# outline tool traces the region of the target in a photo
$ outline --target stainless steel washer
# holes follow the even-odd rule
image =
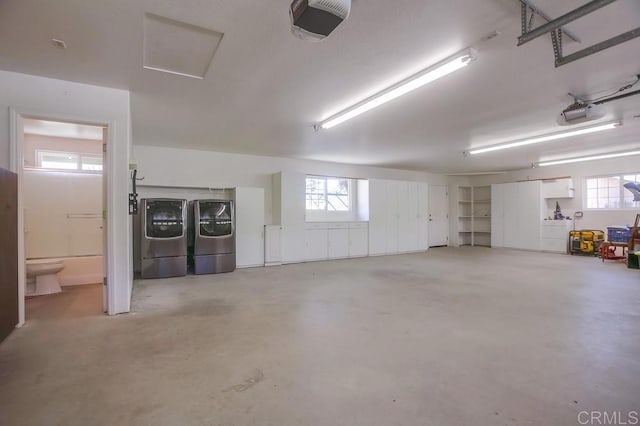
[[[189,254],[194,274],[207,274],[234,271],[236,266],[235,245],[235,216],[233,200],[194,200],[190,205],[190,235]]]
[[[140,211],[141,217],[141,242],[140,246],[141,256],[141,278],[161,278],[187,275],[187,201],[182,199],[156,198],[142,199]]]

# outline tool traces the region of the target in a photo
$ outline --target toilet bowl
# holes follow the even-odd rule
[[[40,259],[36,260],[26,260],[26,267],[27,283],[26,296],[36,296],[61,292],[61,288],[56,274],[64,268],[64,264],[61,260],[49,259]]]

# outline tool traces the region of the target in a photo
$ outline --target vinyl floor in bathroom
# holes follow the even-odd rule
[[[87,285],[69,286],[62,287],[62,293],[40,296],[30,297],[26,299],[26,316],[27,320],[38,320],[42,321],[79,318],[99,315],[103,315],[102,288],[102,284],[91,284]]]

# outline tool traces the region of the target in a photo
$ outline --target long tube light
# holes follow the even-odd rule
[[[362,114],[383,104],[419,88],[438,79],[467,66],[471,61],[475,60],[476,51],[470,48],[419,72],[408,78],[395,84],[384,90],[320,122],[318,126],[324,129],[328,129]]]
[[[612,122],[586,127],[582,127],[578,129],[559,132],[541,136],[514,141],[509,143],[471,150],[467,153],[474,155],[506,149],[519,147],[534,144],[546,142],[570,137],[608,130],[622,125],[621,121]]]
[[[623,157],[627,156],[640,155],[640,150],[633,150],[635,151],[630,151],[598,155],[583,157],[552,161],[541,162],[536,165],[541,167],[573,163],[613,158]]]

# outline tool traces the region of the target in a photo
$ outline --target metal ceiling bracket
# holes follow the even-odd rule
[[[553,48],[556,67],[559,67],[558,63],[562,60],[563,56],[562,51],[562,28],[552,31],[551,34],[552,44]]]
[[[609,39],[573,53],[566,56],[559,55],[560,57],[556,56],[555,65],[557,67],[561,66],[582,58],[630,40],[634,38],[640,37],[640,27]],[[554,47],[554,54],[555,52],[555,45]]]
[[[567,13],[556,19],[549,21],[533,30],[524,32],[518,39],[518,46],[526,43],[536,38],[560,28],[567,24],[607,5],[617,0],[594,0],[576,9]],[[528,7],[532,7],[529,3]]]
[[[555,68],[588,56],[638,37],[640,37],[640,28],[634,29],[591,46],[577,51],[566,56],[563,55],[563,33],[574,40],[578,41],[575,37],[562,27],[571,22],[612,3],[617,0],[594,0],[555,19],[551,20],[527,0],[520,0],[521,4],[521,12],[522,34],[518,39],[518,47],[546,33],[550,33],[553,47],[555,62]],[[534,29],[531,29],[534,14],[541,16],[548,22]]]
[[[533,4],[528,0],[518,0],[521,2],[522,28],[522,34],[525,35],[531,31],[531,26],[534,15],[537,15],[543,19],[548,23],[553,21],[553,19],[543,11]],[[581,41],[575,34],[566,29],[563,29],[564,34],[568,37],[575,42],[580,43]],[[531,14],[529,16],[529,10]]]

